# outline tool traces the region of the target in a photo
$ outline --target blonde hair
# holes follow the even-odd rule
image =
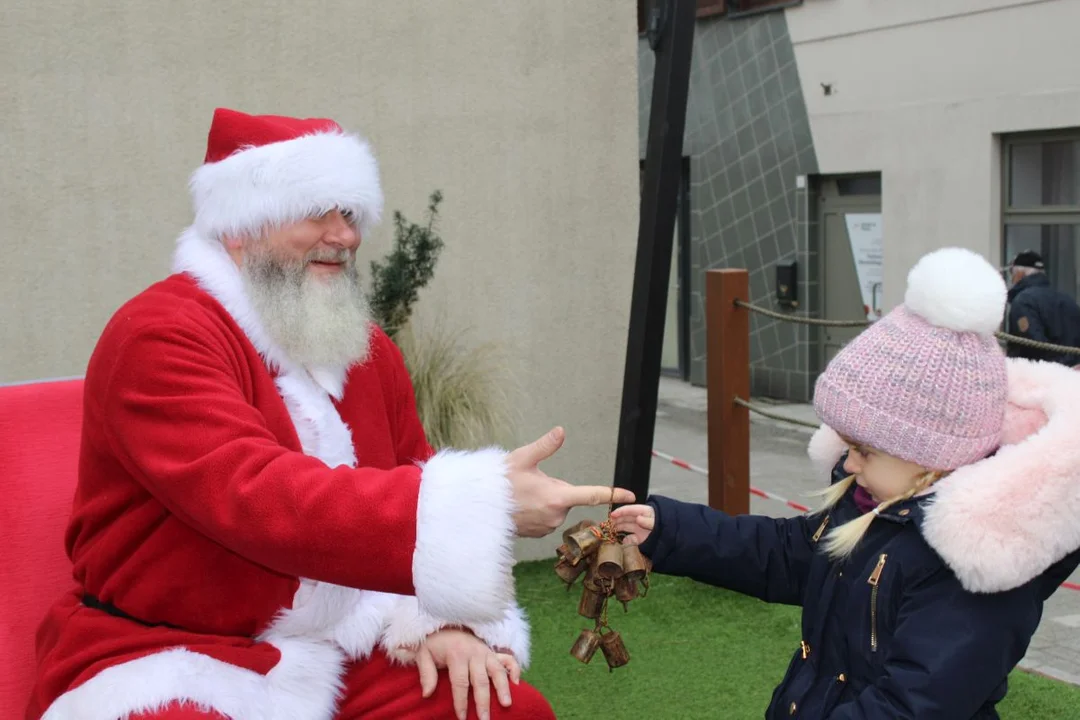
[[[876,517],[894,504],[911,498],[926,489],[943,477],[943,473],[935,471],[927,471],[919,477],[910,489],[903,493],[879,504],[874,510],[865,513],[859,517],[831,530],[825,538],[823,547],[830,558],[834,560],[846,558],[854,551]],[[823,513],[833,508],[848,491],[855,480],[856,476],[852,475],[815,494],[823,497],[824,501],[819,513]]]

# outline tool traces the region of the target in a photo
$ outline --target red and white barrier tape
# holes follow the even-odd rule
[[[653,456],[667,461],[676,466],[702,475],[707,477],[708,473],[707,469],[693,465],[688,462],[654,449],[652,453]],[[751,486],[749,492],[756,496],[784,503],[785,505],[801,512],[808,512],[809,508],[805,506],[787,499]]]
[[[651,456],[667,461],[675,466],[708,477],[708,469],[701,467],[654,449]],[[767,499],[781,502],[792,508],[802,512],[808,512],[810,508],[751,486],[749,490],[751,494]],[[1069,582],[1063,582],[1060,587],[1075,591],[1080,591],[1080,584]]]

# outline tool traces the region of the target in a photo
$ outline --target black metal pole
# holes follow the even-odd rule
[[[647,34],[656,59],[642,188],[637,250],[615,470],[614,485],[634,492],[639,502],[647,498],[652,444],[654,434],[668,288],[682,161],[682,154],[697,0],[655,0],[649,18]]]

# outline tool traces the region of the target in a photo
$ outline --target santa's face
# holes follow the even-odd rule
[[[333,277],[341,274],[353,260],[361,239],[351,212],[335,209],[319,217],[310,218],[268,231],[260,242],[273,256],[286,263],[304,263],[304,271],[314,277]]]
[[[308,367],[345,367],[365,359],[368,351],[370,316],[355,261],[360,236],[348,217],[334,210],[329,214],[267,231],[261,237],[248,239],[238,247],[238,262],[248,296],[267,333],[293,360]]]

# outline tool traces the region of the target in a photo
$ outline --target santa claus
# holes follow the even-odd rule
[[[571,506],[609,503],[611,488],[577,486],[546,476],[537,466],[563,443],[560,428],[518,450],[432,451],[417,415],[412,387],[398,349],[369,319],[354,260],[359,241],[380,216],[382,197],[376,164],[367,144],[329,120],[255,116],[222,109],[214,114],[205,162],[191,177],[195,222],[178,240],[173,275],[140,293],[117,311],[105,329],[88,365],[78,484],[66,544],[77,586],[50,609],[38,633],[39,676],[27,717],[51,720],[115,720],[132,717],[327,720],[334,718],[552,718],[546,699],[518,678],[529,657],[528,624],[515,599],[511,569],[514,536],[543,536],[560,526]],[[631,493],[619,490],[615,502],[632,502]]]

